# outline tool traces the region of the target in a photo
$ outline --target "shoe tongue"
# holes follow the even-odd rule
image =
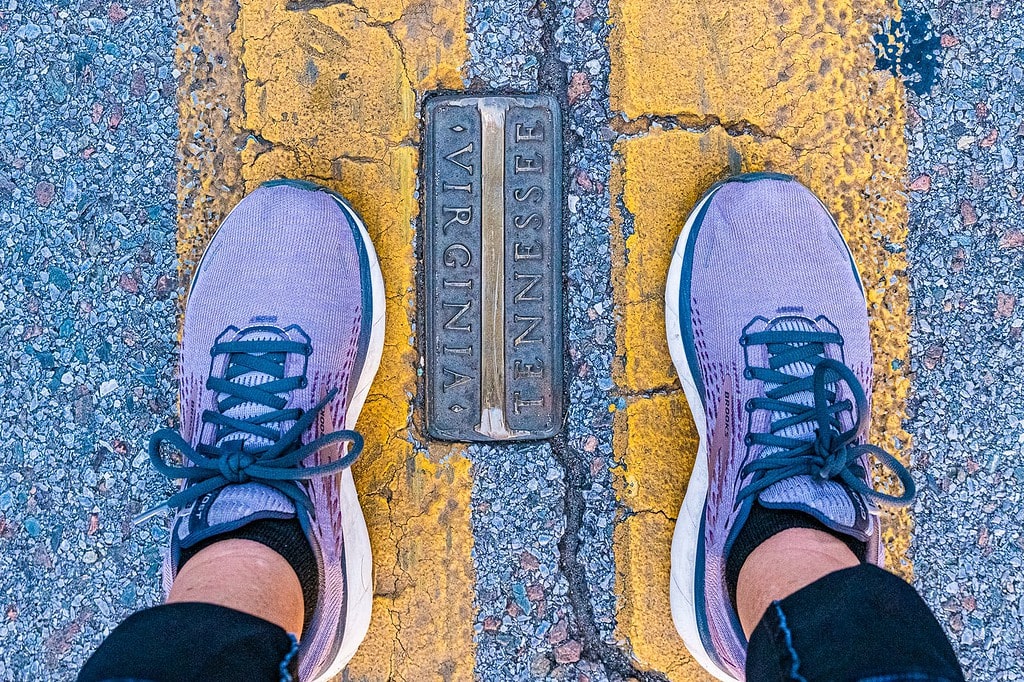
[[[785,317],[773,321],[766,329],[772,331],[787,331],[816,332],[820,331],[812,321],[805,318],[795,317]],[[800,440],[814,440],[817,425],[812,421],[805,421],[787,427],[777,432],[778,436]],[[799,361],[780,367],[778,372],[802,379],[814,374],[814,365],[804,361]],[[814,395],[812,390],[806,390],[788,395],[783,399],[787,402],[809,407],[814,406]],[[771,420],[776,421],[792,416],[787,413],[773,412]],[[765,391],[777,388],[780,384],[765,382]],[[776,452],[781,448],[766,447],[763,454],[769,454]]]
[[[272,407],[257,402],[245,402],[223,411],[224,415],[238,420],[247,421],[274,411]],[[243,449],[249,450],[273,445],[272,441],[262,437],[242,432],[230,433],[215,444],[222,446],[238,441],[244,442]],[[268,329],[243,330],[233,341],[264,341],[287,340],[287,335]],[[257,371],[250,371],[236,377],[231,381],[250,387],[274,381],[276,377]],[[283,434],[294,424],[294,421],[284,421],[266,425],[275,426]],[[216,399],[221,400],[224,396],[219,394]]]
[[[261,483],[249,482],[224,487],[200,498],[179,513],[174,525],[173,540],[179,549],[187,548],[212,536],[233,531],[251,522],[264,519],[287,519],[296,517],[295,506],[289,498],[275,489]]]
[[[757,498],[764,507],[772,509],[786,509],[806,513],[834,531],[851,536],[861,541],[867,541],[873,531],[873,517],[867,501],[859,494],[851,490],[844,484],[835,480],[823,479],[809,475],[798,475],[779,481],[761,492]]]
[[[820,478],[808,475],[789,477],[774,484],[759,494],[759,500],[764,507],[778,509],[788,509],[808,514],[833,530],[866,541],[872,530],[872,520],[867,504],[861,495],[849,490],[846,485],[836,480]],[[823,331],[809,319],[798,317],[784,317],[774,321],[766,328],[775,331]],[[798,440],[814,440],[817,424],[812,421],[805,421],[779,430],[775,435]],[[809,363],[801,361],[779,368],[780,372],[799,378],[811,377],[815,367]],[[784,401],[811,407],[814,403],[813,391],[806,390],[786,396]],[[772,421],[788,418],[790,414],[777,412],[772,414]],[[779,452],[780,448],[765,447],[763,455]],[[780,385],[766,382],[765,389],[770,390]]]

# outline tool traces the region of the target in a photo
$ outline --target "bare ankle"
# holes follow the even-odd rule
[[[832,572],[858,565],[858,559],[842,540],[828,533],[819,530],[803,528],[791,528],[772,536],[751,552],[740,571],[737,589],[737,610],[744,633],[749,637],[772,601],[780,600]]]
[[[211,545],[201,550],[180,569],[166,602],[203,602],[227,607],[250,614],[271,622],[296,635],[301,635],[304,615],[302,589],[294,570],[282,556],[265,545],[250,540],[228,539]]]

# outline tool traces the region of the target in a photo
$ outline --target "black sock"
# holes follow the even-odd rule
[[[808,514],[792,510],[769,509],[755,502],[729,553],[726,563],[726,580],[730,601],[736,610],[736,593],[740,571],[748,556],[761,544],[772,536],[790,528],[807,528],[823,531],[843,541],[861,562],[865,562],[867,547],[865,543],[845,534],[832,530]]]
[[[196,545],[182,550],[178,571],[191,558],[204,548],[222,540],[233,539],[242,539],[254,541],[264,545],[281,555],[290,565],[297,575],[302,588],[304,604],[304,625],[308,626],[316,606],[319,592],[319,574],[316,558],[298,520],[294,519],[266,519],[254,521],[234,531],[214,536],[200,542]]]

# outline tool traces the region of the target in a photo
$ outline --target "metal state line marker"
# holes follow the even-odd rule
[[[442,440],[482,441],[540,439],[555,435],[562,423],[561,140],[557,101],[547,96],[434,97],[426,104],[425,193],[425,318],[426,424],[429,435]]]

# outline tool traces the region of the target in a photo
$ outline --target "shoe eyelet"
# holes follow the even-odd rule
[[[308,387],[308,381],[305,376],[300,379],[299,387],[304,389]]]
[[[746,379],[751,380],[754,378],[753,373],[751,369],[748,368],[744,370],[743,375]]]
[[[749,413],[753,413],[756,409],[754,405],[753,404],[753,400],[747,400],[745,404],[745,408],[748,414]]]
[[[753,445],[753,441],[752,436],[748,434],[744,437],[744,441],[745,445],[749,446]]]

